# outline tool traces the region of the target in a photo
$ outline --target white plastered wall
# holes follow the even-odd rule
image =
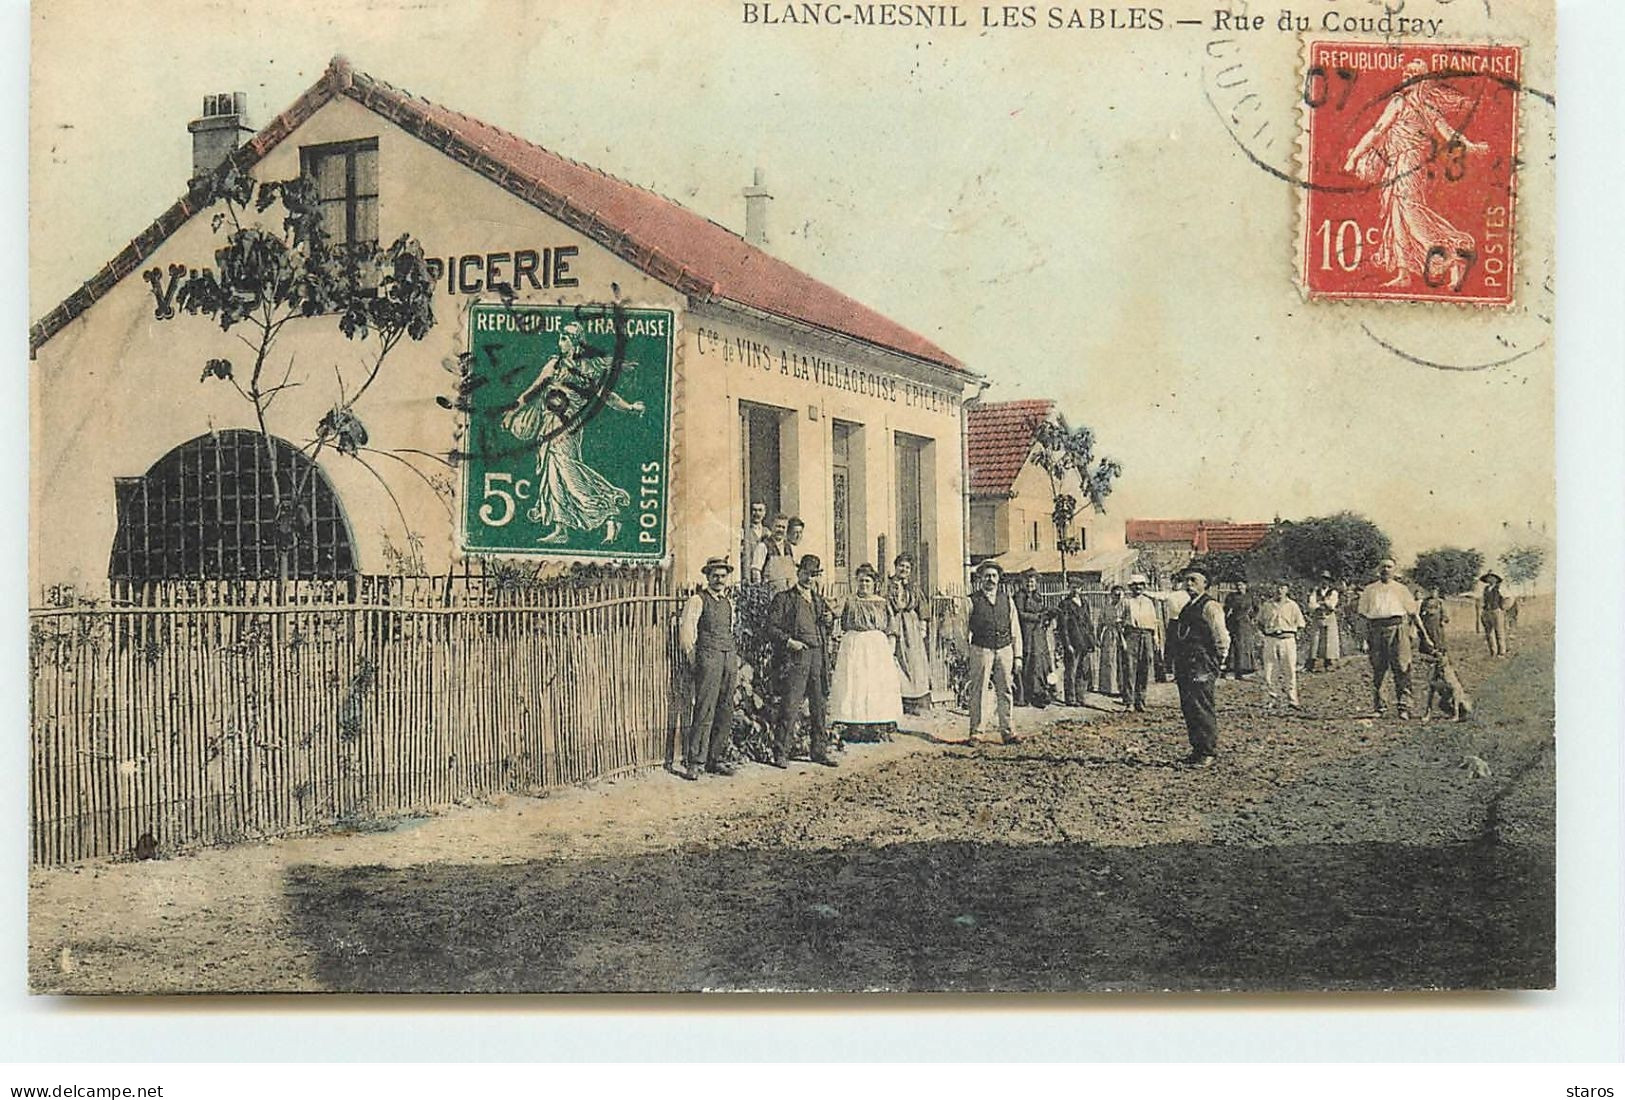
[[[200,315],[155,321],[151,290],[137,271],[128,276],[40,348],[32,365],[31,600],[47,585],[69,584],[85,595],[103,590],[116,527],[114,478],[141,475],[173,447],[212,430],[255,427],[252,407],[226,383],[198,380],[205,360],[227,357],[245,377],[253,356],[238,338]],[[681,347],[683,296],[360,105],[342,96],[325,105],[259,163],[254,174],[263,180],[297,176],[300,147],[375,137],[379,148],[379,234],[385,243],[409,230],[432,257],[575,246],[569,269],[579,287],[521,292],[521,302],[609,302],[615,284],[623,303],[675,310]],[[424,568],[439,573],[455,559],[457,499],[446,500],[393,457],[366,455],[378,478],[354,459],[328,450],[318,460],[345,508],[361,570],[389,571],[389,547],[405,551],[416,534]],[[423,342],[403,341],[356,409],[377,449],[445,453],[454,447],[457,416],[435,404],[436,396],[454,396],[455,379],[441,363],[468,345],[460,311],[475,296],[447,294],[443,280],[434,300],[438,324]],[[346,341],[332,317],[291,322],[280,334],[265,377],[278,382],[292,357],[297,388],[284,391],[271,408],[269,428],[297,446],[311,438],[318,419],[337,401],[336,366],[352,390],[364,376],[366,343]],[[207,263],[225,238],[209,226],[216,207],[191,217],[141,267]],[[460,475],[422,457],[402,454],[428,477],[449,480],[460,495]],[[673,434],[682,433],[680,406],[674,414]]]
[[[875,560],[878,536],[888,535],[888,554],[896,552],[895,432],[933,439],[932,468],[921,473],[931,480],[935,507],[928,512],[925,536],[930,545],[930,575],[937,586],[958,584],[964,546],[962,533],[959,392],[944,400],[923,400],[902,385],[908,369],[899,358],[877,350],[840,346],[811,333],[794,333],[778,325],[707,308],[692,315],[685,334],[685,434],[677,474],[679,494],[688,504],[677,545],[685,577],[711,554],[737,554],[744,507],[741,490],[740,401],[771,406],[789,411],[789,423],[781,438],[797,452],[781,459],[787,477],[795,479],[789,495],[807,525],[802,549],[831,562],[832,425],[836,419],[861,425],[862,461],[852,461],[853,478],[862,477],[862,518],[854,517],[853,563]],[[848,389],[811,376],[798,377],[793,366],[796,355],[817,356],[830,365],[855,368],[899,383],[890,396]],[[761,351],[740,350],[753,344]]]

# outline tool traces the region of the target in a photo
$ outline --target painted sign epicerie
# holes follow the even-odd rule
[[[670,391],[674,320],[671,311],[605,306],[543,306],[475,304],[470,317],[470,375],[466,387],[469,420],[462,517],[464,551],[580,559],[660,560],[667,552]]]

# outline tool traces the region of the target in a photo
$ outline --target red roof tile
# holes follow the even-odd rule
[[[1243,552],[1251,549],[1263,539],[1270,529],[1270,523],[1252,523],[1238,524],[1224,523],[1204,526],[1202,533],[1207,552]]]
[[[963,364],[928,340],[744,241],[741,237],[666,198],[573,161],[516,136],[353,71],[342,58],[336,58],[319,81],[232,157],[239,168],[251,166],[337,93],[347,95],[552,216],[587,235],[654,277],[700,299],[722,299],[854,338],[969,375]],[[31,348],[36,349],[97,299],[195,212],[189,200],[183,198],[94,278],[31,329]]]
[[[1194,544],[1201,521],[1197,520],[1154,520],[1130,519],[1125,521],[1125,541],[1130,543],[1147,542],[1181,542]]]
[[[1047,399],[1028,399],[1004,402],[972,405],[967,408],[967,457],[970,491],[972,496],[1002,496],[1011,493],[1014,481],[1031,454],[1036,425],[1054,413],[1055,401]]]
[[[1158,520],[1128,519],[1125,524],[1125,542],[1130,544],[1162,542],[1184,543],[1197,553],[1216,552],[1240,552],[1250,550],[1262,540],[1272,526],[1267,523],[1233,523],[1217,520]]]

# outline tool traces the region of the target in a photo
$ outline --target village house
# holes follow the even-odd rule
[[[206,176],[225,158],[262,181],[302,177],[316,181],[328,230],[342,243],[388,242],[407,232],[422,242],[434,280],[436,325],[421,342],[403,342],[380,383],[355,407],[371,442],[353,453],[323,450],[307,482],[305,550],[294,563],[297,577],[448,572],[470,558],[645,561],[685,583],[711,555],[738,562],[751,502],[805,519],[803,551],[823,556],[831,583],[842,584],[859,563],[912,552],[928,586],[955,589],[963,584],[962,411],[979,378],[944,349],[765,252],[767,191],[759,179],[747,192],[747,233],[743,237],[665,198],[356,71],[338,57],[312,87],[256,133],[249,129],[242,95],[210,96],[192,129],[195,173]],[[31,559],[34,598],[58,603],[94,597],[115,583],[266,576],[276,533],[267,493],[269,462],[251,407],[230,386],[198,380],[203,363],[244,356],[237,337],[197,316],[158,321],[144,270],[206,266],[225,239],[210,223],[217,211],[187,193],[29,332],[34,369]],[[666,421],[663,449],[646,459],[638,485],[611,481],[611,504],[625,493],[628,512],[602,520],[590,555],[523,524],[533,456],[527,451],[504,471],[446,460],[473,438],[457,400],[456,365],[484,334],[546,327],[549,341],[526,366],[532,377],[558,340],[556,311],[573,309],[599,321],[624,306],[649,349],[636,380],[650,396],[624,407]],[[281,460],[297,468],[317,422],[332,409],[335,364],[353,371],[356,354],[329,316],[293,321],[279,337],[276,368],[293,364],[269,425]]]
[[[1125,543],[1139,554],[1138,567],[1150,580],[1155,588],[1171,587],[1173,574],[1197,556],[1212,552],[1245,552],[1257,545],[1270,530],[1271,523],[1234,523],[1224,520],[1200,519],[1128,519],[1125,524]]]
[[[1009,574],[1034,569],[1048,588],[1059,586],[1063,562],[1053,518],[1055,490],[1047,473],[1031,461],[1040,424],[1060,415],[1055,400],[1024,399],[971,405],[967,413],[966,446],[969,494],[968,542],[973,563],[993,557]],[[1080,576],[1093,588],[1124,582],[1132,569],[1135,554],[1124,546],[1121,525],[1091,510],[1075,473],[1069,473],[1058,488],[1079,500],[1078,511],[1068,533],[1077,540],[1077,551],[1067,553],[1065,565],[1068,576]]]

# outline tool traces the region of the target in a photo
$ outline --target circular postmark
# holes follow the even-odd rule
[[[1523,140],[1525,105],[1538,104],[1541,121],[1550,122],[1555,98],[1524,82],[1522,48],[1488,33],[1475,42],[1415,40],[1392,34],[1377,40],[1316,36],[1317,27],[1290,26],[1283,10],[1278,34],[1214,34],[1204,46],[1202,95],[1237,151],[1276,187],[1288,188],[1297,209],[1295,282],[1307,299],[1499,306],[1497,321],[1487,325],[1445,323],[1428,332],[1405,320],[1407,310],[1362,313],[1354,319],[1371,346],[1412,365],[1449,371],[1486,370],[1516,362],[1548,344],[1551,319],[1550,249],[1521,247],[1516,197],[1528,168]],[[1541,125],[1535,164],[1546,192],[1549,137]],[[1293,41],[1297,70],[1285,72],[1284,37]],[[1258,23],[1242,0],[1227,10]],[[1389,0],[1384,13],[1397,16],[1405,4]],[[1549,240],[1544,213],[1535,240]],[[1453,19],[1464,11],[1435,5]],[[1439,30],[1443,17],[1420,23]]]

